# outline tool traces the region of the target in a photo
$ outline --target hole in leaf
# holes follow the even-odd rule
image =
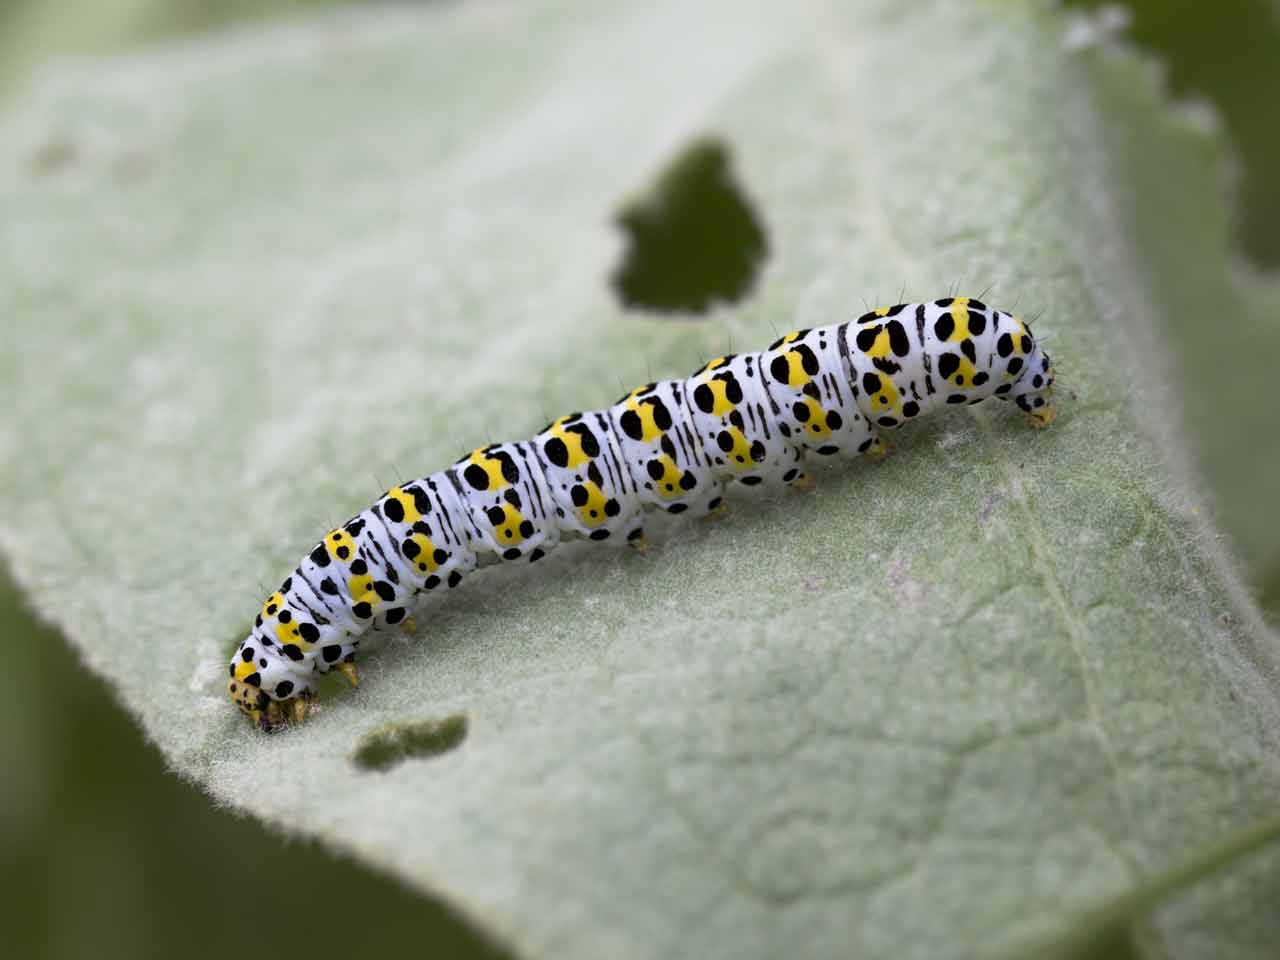
[[[625,307],[667,312],[704,312],[718,302],[735,303],[747,295],[767,254],[767,235],[750,202],[732,176],[729,147],[717,139],[702,138],[689,145],[662,171],[653,185],[619,211],[614,220],[627,236],[627,252],[610,280]]]
[[[390,725],[371,732],[363,737],[353,756],[353,762],[360,768],[379,772],[391,769],[410,757],[428,757],[443,754],[458,747],[466,737],[468,723],[465,714],[454,714],[443,719]]]

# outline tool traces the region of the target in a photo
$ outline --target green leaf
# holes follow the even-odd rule
[[[1280,478],[1280,430],[1275,429],[1274,364],[1280,353],[1280,310],[1274,278],[1261,277],[1237,257],[1228,256],[1232,219],[1238,223],[1245,250],[1260,263],[1272,263],[1280,250],[1280,233],[1259,229],[1280,206],[1280,181],[1262,174],[1280,158],[1280,131],[1267,107],[1280,93],[1280,21],[1273,14],[1271,0],[1229,0],[1229,8],[1189,5],[1172,15],[1167,2],[1139,0],[1134,40],[1156,44],[1171,60],[1171,83],[1213,93],[1237,156],[1229,156],[1222,137],[1187,137],[1180,150],[1162,151],[1156,145],[1163,114],[1139,108],[1140,91],[1147,87],[1136,67],[1099,76],[1108,111],[1104,114],[1103,142],[1122,188],[1113,191],[1113,205],[1126,233],[1144,238],[1134,249],[1130,267],[1143,275],[1166,351],[1167,377],[1182,410],[1189,443],[1214,499],[1218,521],[1265,597],[1270,581],[1280,583],[1280,511],[1275,510],[1275,491]],[[1233,195],[1238,213],[1231,217],[1226,203],[1186,203],[1186,184],[1211,175],[1222,187],[1230,182],[1223,172],[1238,168],[1245,173]],[[1237,47],[1235,58],[1222,55],[1231,38],[1270,53],[1259,58]],[[1189,124],[1216,123],[1216,115],[1197,107],[1183,118]],[[1280,615],[1280,594],[1272,585],[1267,609]]]
[[[1120,939],[1135,956],[1267,955],[1279,932],[1280,857],[1227,843],[1273,815],[1280,776],[1277,647],[1232,575],[1182,452],[1159,326],[1200,220],[1221,221],[1214,139],[1164,104],[1149,73],[1131,55],[1087,47],[1058,11],[1012,4],[807,6],[649,3],[609,7],[467,5],[355,13],[62,71],[18,98],[0,123],[0,314],[7,318],[0,382],[12,385],[1,430],[3,547],[34,603],[70,637],[183,775],[279,828],[316,836],[445,899],[523,956],[938,956],[1070,946],[1121,904]],[[625,385],[686,372],[713,353],[765,344],[783,329],[843,320],[876,302],[990,288],[987,300],[1035,315],[1068,384],[1059,423],[1040,434],[997,405],[936,416],[900,435],[890,461],[822,470],[815,495],[737,493],[729,519],[662,525],[648,557],[577,544],[534,567],[479,575],[364,662],[360,690],[330,690],[305,727],[270,739],[250,731],[221,694],[226,657],[261,598],[317,536],[394,481],[441,467],[470,444],[533,433],[552,413],[609,403]],[[620,309],[608,282],[623,245],[610,219],[689,143],[708,132],[729,146],[735,179],[767,233],[769,256],[747,301],[685,324]],[[1180,188],[1167,218],[1131,216],[1130,200],[1151,163],[1167,163]],[[357,758],[390,736],[404,759],[371,769]],[[1229,287],[1218,232],[1206,284]]]

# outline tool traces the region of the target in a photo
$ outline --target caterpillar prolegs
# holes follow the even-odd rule
[[[490,563],[538,561],[565,539],[624,540],[643,550],[645,509],[700,515],[720,509],[727,483],[807,485],[806,455],[886,455],[881,430],[895,429],[939,406],[977,403],[991,396],[1013,400],[1035,427],[1046,427],[1054,419],[1052,365],[1024,322],[973,298],[958,297],[878,309],[847,323],[787,333],[763,351],[715,358],[687,379],[656,382],[633,390],[607,409],[561,416],[529,441],[497,443],[475,450],[446,469],[390,489],[368,509],[326,535],[267,599],[230,663],[229,695],[259,727],[270,732],[289,715],[301,721],[318,676],[337,669],[355,686],[354,656],[362,635],[371,628],[411,623],[408,611],[421,596],[454,588],[471,572]]]

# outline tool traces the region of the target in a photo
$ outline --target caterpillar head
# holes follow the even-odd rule
[[[240,643],[229,665],[228,696],[260,729],[270,733],[283,719],[282,702],[298,697],[310,697],[311,685],[271,648],[266,647],[260,639],[252,634]]]
[[[1024,411],[1033,427],[1040,429],[1049,426],[1056,417],[1056,410],[1052,398],[1052,388],[1056,378],[1051,359],[1038,342],[1034,343],[1026,358],[1026,366],[1015,385],[1012,396],[1018,407]]]

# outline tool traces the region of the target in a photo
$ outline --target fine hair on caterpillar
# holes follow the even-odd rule
[[[228,694],[256,725],[267,732],[305,715],[319,676],[337,670],[356,686],[355,656],[362,636],[372,628],[414,629],[411,608],[429,594],[449,591],[481,566],[538,561],[564,540],[619,541],[644,551],[646,511],[697,516],[721,512],[730,484],[809,486],[808,460],[863,455],[878,461],[889,452],[883,434],[941,407],[973,405],[991,397],[1014,402],[1034,428],[1047,427],[1055,419],[1053,365],[1025,321],[973,298],[948,297],[872,310],[853,321],[787,333],[762,350],[717,357],[686,378],[653,382],[625,393],[612,407],[557,417],[529,441],[495,443],[472,451],[445,469],[390,488],[372,506],[326,534],[266,599],[229,664]]]

